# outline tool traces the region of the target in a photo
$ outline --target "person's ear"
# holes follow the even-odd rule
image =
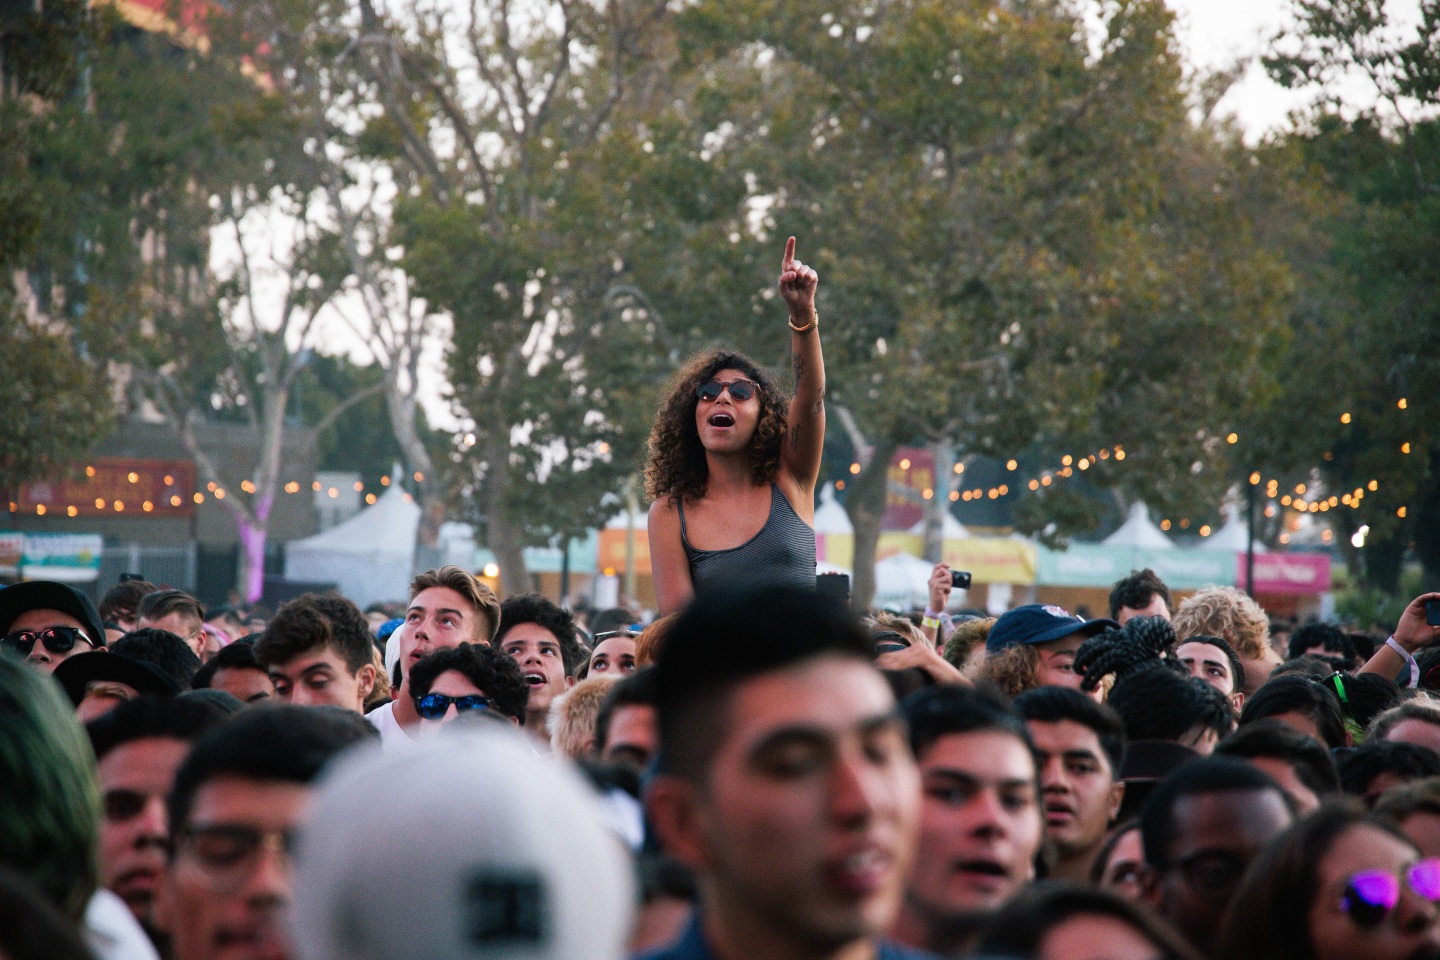
[[[655,776],[646,793],[645,804],[648,817],[664,850],[683,864],[693,870],[701,869],[712,861],[710,846],[704,827],[703,803],[698,785],[682,778],[668,775]]]
[[[577,680],[572,676],[566,676],[565,681],[565,687],[567,690],[573,688]]]
[[[1162,874],[1148,863],[1143,863],[1140,868],[1141,899],[1150,905],[1154,909],[1163,913],[1164,907],[1164,897],[1160,882]]]
[[[375,688],[377,673],[374,664],[365,664],[356,675],[359,685],[360,698],[362,702],[368,701]]]
[[[1242,710],[1246,699],[1244,692],[1236,689],[1230,696],[1232,706],[1237,718]]]
[[[1126,785],[1124,781],[1119,781],[1112,784],[1108,812],[1108,816],[1109,822],[1113,823],[1118,815],[1124,800],[1125,790]]]

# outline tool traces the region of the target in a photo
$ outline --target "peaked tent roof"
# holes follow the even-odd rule
[[[1128,517],[1124,524],[1101,542],[1107,546],[1133,547],[1165,550],[1178,549],[1174,543],[1150,520],[1147,507],[1143,502],[1137,501],[1131,505]]]
[[[837,500],[833,484],[826,484],[820,491],[820,502],[816,509],[814,519],[814,529],[817,534],[853,534],[853,527],[845,510]]]
[[[310,537],[287,544],[287,552],[326,551],[340,553],[373,554],[378,551],[409,555],[413,553],[422,509],[397,485],[392,484],[374,503],[336,526]]]
[[[1201,546],[1208,550],[1221,550],[1233,552],[1244,552],[1247,547],[1248,534],[1247,525],[1238,506],[1226,503],[1221,509],[1227,520],[1212,536],[1202,541]],[[1256,553],[1266,553],[1268,548],[1257,538],[1253,547]]]

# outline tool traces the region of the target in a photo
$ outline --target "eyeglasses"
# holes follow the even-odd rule
[[[462,714],[474,710],[488,710],[489,701],[485,696],[471,695],[453,697],[438,693],[430,693],[414,698],[415,708],[422,718],[428,720],[437,720],[442,719],[452,704],[456,707],[457,712]]]
[[[283,854],[288,860],[296,842],[291,831],[264,831],[242,825],[189,826],[180,833],[178,851],[192,863],[210,888],[218,893],[231,893],[243,885],[253,874],[259,863],[261,849]]]
[[[640,634],[628,629],[604,632],[594,635],[593,640],[594,644],[598,645],[599,643],[614,637],[636,638]]]
[[[1380,870],[1360,871],[1349,878],[1338,905],[1361,930],[1371,930],[1379,926],[1399,903],[1401,891],[1401,879],[1390,872]],[[1405,871],[1405,883],[1421,898],[1432,903],[1440,902],[1440,858],[1427,858],[1416,863]]]
[[[1168,865],[1178,870],[1188,885],[1207,900],[1218,902],[1228,898],[1233,892],[1246,869],[1247,863],[1234,855],[1217,851],[1202,851]]]
[[[13,632],[0,639],[0,645],[14,650],[23,656],[28,656],[38,640],[48,652],[58,654],[70,653],[77,641],[83,641],[92,647],[98,649],[98,645],[81,630],[73,627],[58,626],[38,630]]]
[[[699,400],[707,402],[715,402],[727,388],[732,399],[737,402],[744,402],[754,396],[758,389],[758,384],[748,379],[738,379],[733,381],[725,381],[709,380],[699,385],[696,390],[696,395]]]

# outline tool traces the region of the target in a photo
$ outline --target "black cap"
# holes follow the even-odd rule
[[[10,633],[10,626],[22,613],[38,609],[53,609],[71,616],[82,624],[86,634],[98,649],[105,646],[106,638],[101,619],[93,602],[82,592],[68,584],[52,581],[26,581],[0,589],[0,636]]]
[[[153,664],[120,654],[98,651],[69,657],[58,664],[51,675],[61,684],[72,703],[78,706],[83,699],[90,683],[100,681],[124,683],[143,695],[151,695],[169,698],[181,693],[181,688],[160,669]]]

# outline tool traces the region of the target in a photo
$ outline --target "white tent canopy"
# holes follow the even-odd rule
[[[1174,543],[1149,519],[1147,506],[1142,502],[1138,501],[1131,505],[1128,517],[1124,524],[1102,541],[1105,546],[1113,546],[1165,550],[1178,549]]]
[[[1244,552],[1247,548],[1248,532],[1246,523],[1242,517],[1242,512],[1237,506],[1227,503],[1220,509],[1227,519],[1219,530],[1200,544],[1207,550],[1221,550],[1231,552]],[[1267,551],[1265,545],[1257,538],[1254,545],[1254,551],[1259,554]]]
[[[285,577],[292,582],[334,582],[339,592],[362,608],[370,603],[404,599],[413,572],[416,538],[422,510],[394,483],[375,503],[335,527],[311,537],[289,543],[286,548]]]
[[[853,534],[853,527],[844,508],[837,500],[833,484],[826,484],[821,490],[819,504],[816,509],[814,519],[814,529],[817,534]]]
[[[877,562],[875,566],[875,579],[876,585],[874,604],[881,606],[897,606],[904,609],[926,606],[929,596],[928,582],[934,565],[922,559],[904,552],[900,552]]]
[[[942,540],[948,540],[966,539],[972,536],[967,528],[954,517],[947,508],[944,512],[942,531]],[[926,520],[923,518],[910,528],[908,532],[912,534],[923,535],[926,531]]]

